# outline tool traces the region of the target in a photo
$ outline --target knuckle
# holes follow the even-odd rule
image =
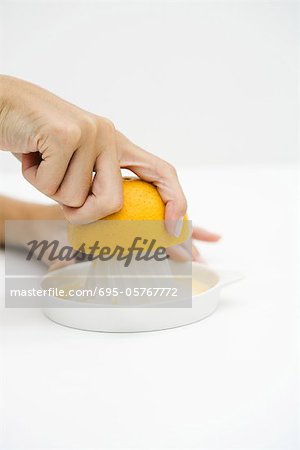
[[[59,201],[66,206],[68,206],[74,208],[79,208],[83,206],[86,200],[86,196],[85,192],[81,191],[75,194],[71,192],[72,193],[64,193],[59,195],[58,198]]]
[[[121,197],[119,198],[114,199],[111,205],[111,210],[112,208],[113,212],[117,212],[121,210],[123,205],[123,201]]]
[[[114,201],[109,205],[107,213],[108,213],[108,215],[116,213],[122,209],[122,201]]]
[[[75,123],[62,123],[60,124],[56,124],[52,125],[50,132],[54,139],[64,148],[73,148],[77,145],[80,140],[81,136],[81,130],[80,126]]]
[[[169,177],[177,177],[177,172],[174,166],[169,163],[165,161],[163,161],[163,170],[164,174],[168,176]]]
[[[187,210],[187,201],[185,197],[183,195],[183,197],[180,202],[179,207],[179,214],[183,216],[184,216]]]
[[[62,200],[62,203],[66,206],[68,206],[74,208],[79,208],[83,206],[84,202],[84,200],[79,198],[76,198],[72,199],[67,199]]]
[[[45,183],[41,183],[36,185],[37,189],[47,196],[50,197],[51,197],[55,196],[57,189],[56,185],[50,183],[44,184]]]
[[[109,215],[117,212],[121,210],[123,206],[123,199],[122,194],[116,194],[112,197],[109,197],[106,202],[105,200],[106,210],[106,214]]]
[[[88,136],[96,136],[98,128],[97,118],[91,114],[87,114],[82,117],[82,121],[81,124],[82,128]]]
[[[99,120],[99,126],[102,133],[105,133],[109,135],[112,135],[116,132],[115,127],[112,121],[104,117],[101,117]]]

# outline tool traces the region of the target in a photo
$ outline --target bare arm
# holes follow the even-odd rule
[[[152,182],[157,188],[166,206],[165,213],[166,226],[171,235],[179,235],[182,219],[186,212],[187,204],[175,170],[169,163],[140,148],[118,131],[110,120],[83,110],[76,106],[35,85],[15,78],[1,75],[0,80],[0,148],[21,155],[23,176],[40,191],[63,205],[64,213],[68,220],[74,223],[87,223],[97,220],[122,208],[122,189],[121,168],[127,168],[146,181]]]

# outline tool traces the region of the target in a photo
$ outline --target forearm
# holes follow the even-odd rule
[[[40,220],[64,220],[63,214],[59,205],[43,205],[32,203],[22,201],[3,196],[0,196],[0,245],[3,245],[5,241],[5,221],[8,220],[31,221]],[[18,245],[19,241],[19,237],[17,235],[14,242],[7,242],[7,244],[14,244]],[[23,239],[20,236],[20,243]],[[31,226],[29,221],[27,226]],[[24,229],[24,233],[26,233],[26,229]]]

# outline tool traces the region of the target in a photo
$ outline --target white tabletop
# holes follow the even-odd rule
[[[200,170],[185,169],[179,172],[189,201],[190,217],[198,224],[222,233],[224,238],[219,244],[199,246],[210,266],[237,269],[245,273],[245,280],[224,290],[220,307],[212,316],[196,324],[168,331],[136,334],[103,334],[69,329],[50,322],[36,309],[4,309],[4,256],[1,252],[1,342],[2,448],[9,449],[167,448],[228,449],[280,449],[292,450],[297,448],[297,407],[296,270],[296,170],[289,166],[255,167],[205,167]],[[20,177],[6,175],[1,191],[25,198],[44,200]]]

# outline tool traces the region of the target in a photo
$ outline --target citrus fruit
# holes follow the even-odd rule
[[[123,206],[121,210],[106,217],[105,220],[164,220],[164,216],[165,206],[160,196],[156,187],[152,184],[137,178],[123,178]]]
[[[181,234],[177,237],[172,236],[166,231],[164,220],[165,206],[156,187],[152,184],[136,178],[123,178],[123,205],[121,210],[102,219],[86,225],[69,225],[68,232],[70,244],[75,249],[80,249],[84,243],[85,253],[90,253],[89,249],[93,248],[94,253],[98,254],[94,244],[98,241],[101,247],[108,247],[112,250],[117,246],[127,249],[130,248],[135,238],[140,237],[138,244],[146,249],[151,241],[153,251],[159,247],[166,248],[186,241],[190,237],[191,231],[191,227],[186,215],[184,219]]]

